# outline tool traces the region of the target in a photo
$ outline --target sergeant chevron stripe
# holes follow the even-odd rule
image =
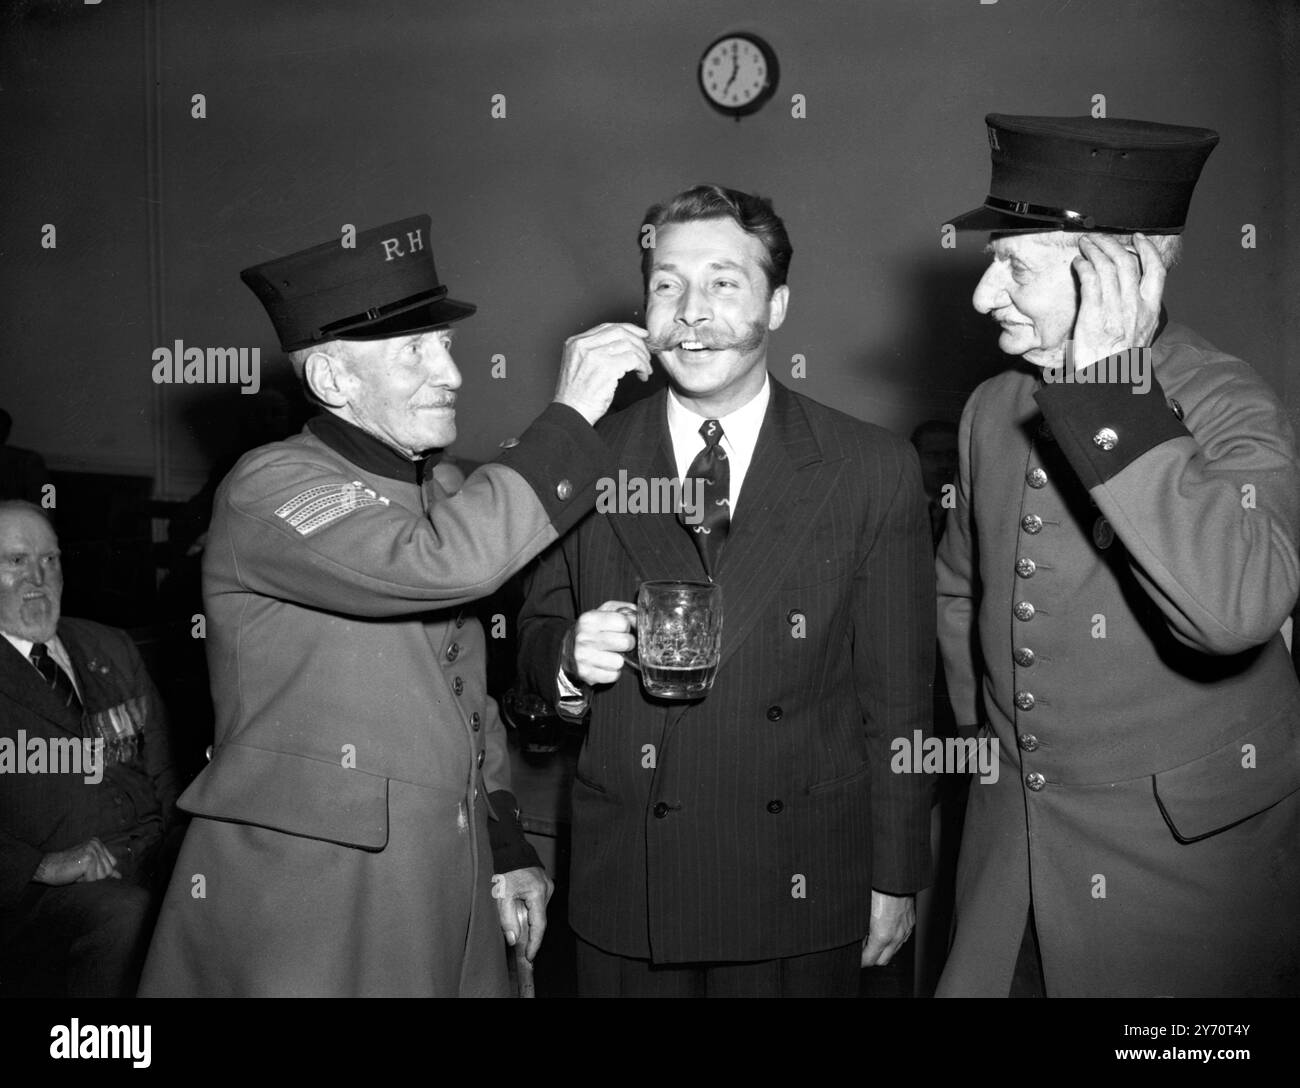
[[[275,514],[305,536],[362,507],[374,505],[388,505],[390,500],[367,487],[359,480],[345,484],[317,486],[302,492],[275,510]]]

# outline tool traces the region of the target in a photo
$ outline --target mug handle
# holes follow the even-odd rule
[[[628,654],[636,651],[625,652],[621,655],[626,663],[639,673],[641,669],[640,663]],[[622,614],[636,616],[636,609],[620,608],[616,610]]]

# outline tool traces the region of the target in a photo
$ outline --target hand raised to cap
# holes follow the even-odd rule
[[[1080,283],[1080,305],[1073,332],[1073,351],[1076,369],[1083,369],[1104,358],[1130,348],[1149,346],[1158,323],[1166,271],[1156,248],[1144,234],[1133,234],[1135,254],[1110,236],[1097,234],[1080,237],[1080,255],[1071,263]]]

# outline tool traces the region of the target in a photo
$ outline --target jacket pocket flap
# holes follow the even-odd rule
[[[383,850],[388,838],[388,781],[385,777],[298,755],[228,743],[216,750],[210,763],[177,802],[182,809],[202,817],[246,823],[287,833],[372,850]]]
[[[1166,821],[1179,841],[1188,842],[1203,838],[1271,807],[1300,787],[1300,737],[1297,733],[1297,711],[1293,705],[1272,721],[1187,764],[1158,773],[1153,778],[1155,796]]]

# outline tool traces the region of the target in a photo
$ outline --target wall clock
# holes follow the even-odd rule
[[[775,53],[767,42],[755,35],[744,33],[730,33],[719,38],[708,46],[700,60],[698,72],[699,86],[711,106],[725,115],[739,118],[756,112],[772,98],[777,88],[779,69]]]

